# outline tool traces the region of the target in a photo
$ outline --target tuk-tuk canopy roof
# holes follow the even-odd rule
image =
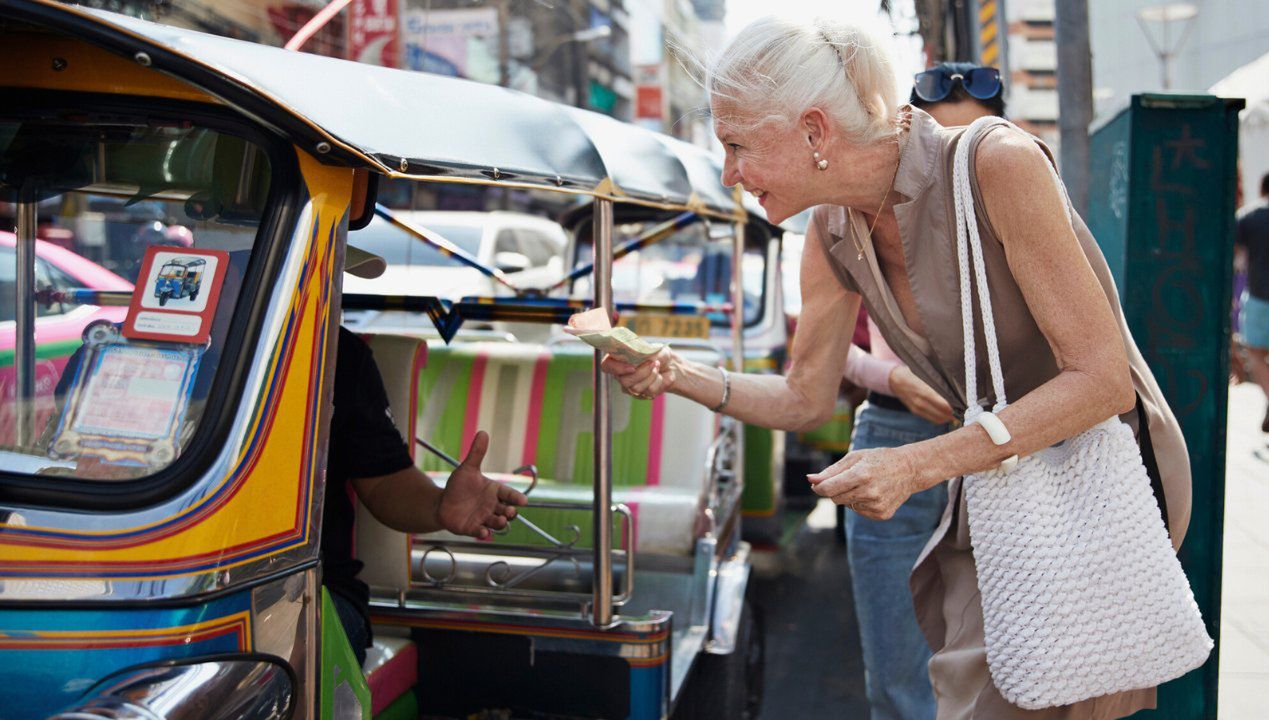
[[[425,73],[397,70],[267,46],[159,24],[104,11],[69,6],[47,0],[17,0],[0,9],[0,13],[85,40],[132,59],[145,52],[150,66],[187,82],[281,132],[321,159],[368,168],[389,176],[432,181],[539,188],[729,216],[741,215],[739,194],[723,186],[707,151],[604,115],[554,103],[502,87]]]

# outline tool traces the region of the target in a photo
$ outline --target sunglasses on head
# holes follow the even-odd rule
[[[969,96],[981,100],[986,100],[994,97],[1000,93],[1002,87],[999,70],[992,67],[974,67],[963,74],[945,69],[935,69],[922,72],[915,76],[913,94],[924,102],[938,102],[947,98],[954,88],[955,84],[959,82]]]

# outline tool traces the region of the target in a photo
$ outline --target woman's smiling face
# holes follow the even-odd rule
[[[727,105],[717,101],[713,107],[715,133],[726,151],[722,182],[727,186],[740,185],[744,191],[754,195],[764,208],[771,222],[778,223],[812,206],[809,192],[815,166],[811,146],[805,135],[792,123],[773,121],[760,123],[733,112]]]

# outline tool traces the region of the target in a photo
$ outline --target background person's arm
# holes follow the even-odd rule
[[[890,383],[891,373],[901,365],[897,360],[881,359],[853,343],[849,349],[844,370],[845,379],[857,386],[867,390],[888,395],[895,395]]]
[[[1131,410],[1136,402],[1127,356],[1111,307],[1073,231],[1064,199],[1053,179],[1046,157],[1033,140],[1011,130],[998,130],[984,138],[977,152],[977,171],[988,218],[1004,246],[1008,265],[1060,368],[1059,374],[1024,397],[1011,399],[1012,404],[998,415],[1013,436],[1007,445],[996,447],[981,426],[971,425],[933,439],[893,449],[852,453],[825,471],[811,477],[817,492],[877,519],[889,518],[909,495],[955,476],[991,469],[1013,454],[1025,456],[1075,435],[1104,420]]]
[[[792,349],[792,368],[787,376],[731,373],[731,397],[725,413],[746,423],[769,428],[798,431],[813,429],[831,418],[835,405],[842,372],[860,302],[859,296],[843,287],[829,265],[830,261],[814,223],[809,227],[801,267],[802,309]],[[635,367],[611,356],[605,357],[602,368],[613,375],[628,392],[635,395],[655,395],[664,392],[673,392],[711,408],[719,405],[723,395],[722,377],[718,368],[686,360],[667,347],[657,359]]]

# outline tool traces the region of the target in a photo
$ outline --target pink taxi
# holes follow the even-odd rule
[[[55,385],[68,358],[82,344],[82,332],[89,323],[99,319],[121,322],[126,314],[126,308],[62,303],[36,306],[36,415],[37,427],[43,424],[53,409],[52,399]],[[36,240],[36,287],[42,289],[50,287],[59,290],[78,288],[118,291],[132,291],[132,283],[95,263],[63,247],[41,240]],[[0,444],[10,444],[13,436],[11,411],[14,405],[15,286],[15,237],[13,233],[0,231],[0,398],[5,399],[6,412],[0,412]]]

